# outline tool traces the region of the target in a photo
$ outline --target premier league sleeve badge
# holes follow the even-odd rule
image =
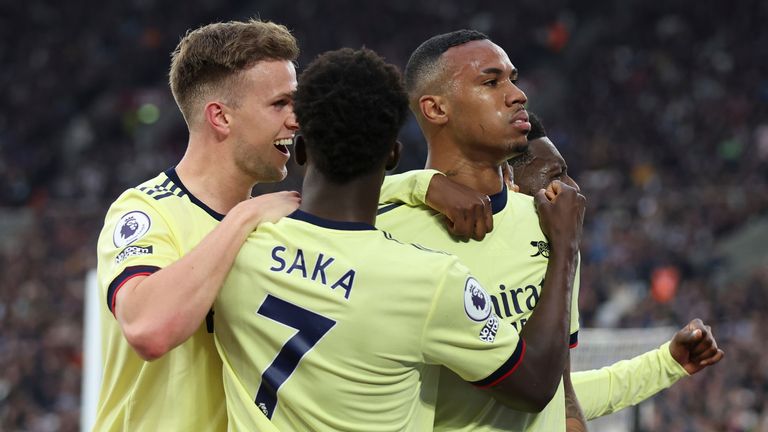
[[[116,247],[121,248],[134,242],[143,236],[148,232],[151,225],[151,220],[148,215],[140,211],[132,211],[122,216],[116,225],[113,234],[113,242]]]

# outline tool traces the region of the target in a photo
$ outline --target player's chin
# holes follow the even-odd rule
[[[518,155],[523,153],[527,151],[529,146],[527,137],[524,135],[520,137],[509,141],[507,146],[508,156],[510,158]]]
[[[278,182],[282,181],[286,178],[288,173],[287,168],[284,164],[282,167],[275,170],[274,174],[269,181],[272,182]]]
[[[286,165],[283,164],[282,166],[273,166],[265,169],[263,168],[253,173],[257,183],[273,183],[280,182],[286,178],[288,173]]]

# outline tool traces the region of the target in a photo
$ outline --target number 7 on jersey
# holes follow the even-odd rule
[[[296,369],[303,356],[314,347],[321,338],[335,325],[335,321],[313,312],[273,296],[268,295],[256,313],[298,330],[283,346],[268,368],[262,373],[261,384],[256,395],[255,402],[267,418],[271,419],[277,403],[277,391]]]

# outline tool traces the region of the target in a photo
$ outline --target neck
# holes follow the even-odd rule
[[[489,195],[496,194],[502,190],[504,181],[503,177],[502,164],[494,161],[484,161],[467,157],[456,151],[433,151],[433,147],[430,143],[430,149],[427,157],[426,168],[434,169],[442,172],[452,180],[465,186],[469,187],[478,192]]]
[[[212,157],[209,148],[218,143],[205,142],[190,137],[186,152],[176,167],[176,172],[181,180],[190,192],[212,209],[223,214],[228,213],[236,204],[249,198],[255,183],[252,179],[245,176],[232,164],[230,158],[220,157]]]
[[[379,194],[384,175],[383,170],[357,178],[344,184],[332,182],[324,175],[316,170],[310,165],[307,170],[303,183],[301,210],[322,218],[344,222],[360,222],[374,225],[376,216]]]

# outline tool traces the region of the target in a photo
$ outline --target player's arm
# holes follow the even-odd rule
[[[570,341],[572,292],[577,264],[578,249],[586,200],[576,190],[558,181],[536,194],[535,201],[542,229],[549,240],[551,250],[540,298],[535,309],[520,334],[527,344],[525,355],[517,371],[490,388],[498,400],[516,409],[531,412],[539,412],[547,405],[556,392],[568,359]],[[524,396],[523,404],[514,397],[510,399],[514,395]]]
[[[427,329],[426,357],[449,368],[465,380],[480,389],[487,390],[501,403],[513,409],[528,412],[539,412],[549,403],[556,391],[563,373],[568,350],[570,320],[567,313],[570,303],[570,289],[568,280],[572,281],[575,268],[574,260],[551,253],[548,277],[552,284],[559,283],[563,285],[559,291],[553,287],[544,287],[534,315],[538,313],[542,318],[539,323],[533,322],[533,330],[529,329],[530,321],[523,327],[523,332],[519,334],[511,324],[503,322],[493,313],[490,296],[485,293],[474,289],[475,284],[467,282],[465,286],[462,307],[454,307],[455,313],[443,311],[451,307],[439,307],[455,298],[461,300],[460,294],[451,294],[449,288],[461,283],[453,282],[447,284],[446,293],[437,295],[438,304],[429,315]],[[556,297],[569,297],[560,301]]]
[[[581,408],[576,394],[571,381],[570,362],[570,352],[566,363],[566,368],[563,375],[566,422],[566,432],[584,432],[588,431],[586,423],[587,421]]]
[[[404,173],[385,177],[380,196],[379,204],[388,203],[401,203],[411,206],[426,205],[445,216],[445,222],[450,233],[461,238],[472,238],[476,240],[482,240],[493,228],[492,210],[489,197],[474,190],[451,180],[439,171],[429,169],[411,171]]]
[[[542,226],[550,241],[550,256],[541,295],[534,312],[519,335],[512,326],[503,322],[498,325],[500,336],[498,343],[505,350],[506,356],[493,370],[484,370],[482,376],[476,378],[466,370],[469,366],[484,366],[480,360],[488,353],[478,353],[473,358],[450,357],[442,356],[444,364],[466,380],[483,389],[487,389],[502,403],[514,409],[529,412],[540,412],[554,396],[565,368],[570,339],[572,290],[577,264],[577,254],[585,203],[584,198],[573,189],[558,182],[551,192],[552,197],[547,197],[542,190],[536,199]],[[478,301],[478,305],[490,304],[490,297],[485,301]],[[512,341],[510,346],[503,346],[507,337]],[[456,358],[463,360],[460,364],[456,364]],[[468,311],[474,306],[466,304]],[[472,347],[468,342],[465,347]]]
[[[298,207],[300,200],[297,192],[283,192],[260,196],[236,205],[213,231],[206,235],[200,243],[187,254],[171,264],[147,276],[140,275],[124,281],[113,295],[113,312],[128,342],[139,355],[146,360],[157,359],[189,338],[198,328],[210,309],[221,286],[243,242],[259,223],[266,221],[274,221],[292,212]]]
[[[709,326],[705,326],[699,319],[695,319],[675,334],[670,342],[665,343],[659,348],[601,369],[572,373],[572,382],[585,416],[589,420],[638,404],[662,390],[669,387],[683,377],[696,373],[720,361],[725,353],[719,348]]]
[[[438,171],[433,169],[425,169],[421,170],[412,170],[404,173],[385,176],[380,193],[379,204],[400,203],[410,206],[417,206],[425,204],[427,192],[431,181],[436,174],[442,174]]]

